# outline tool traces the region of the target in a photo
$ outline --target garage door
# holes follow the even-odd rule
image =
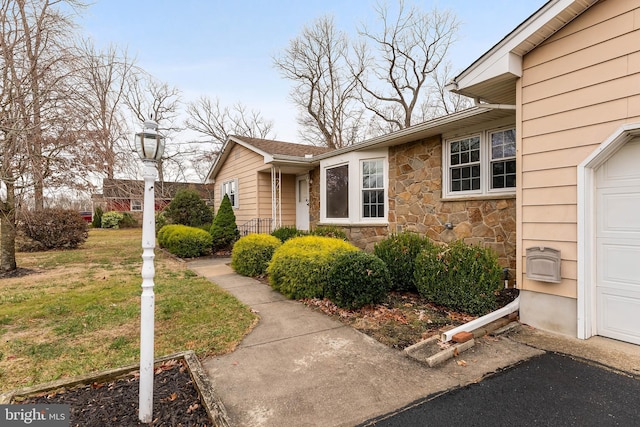
[[[628,143],[597,170],[596,206],[597,218],[597,266],[596,301],[597,334],[633,343],[640,344],[640,139],[637,138]]]

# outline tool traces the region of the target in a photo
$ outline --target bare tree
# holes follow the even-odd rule
[[[304,128],[300,136],[304,141],[317,145],[324,145],[331,148],[340,148],[354,143],[360,138],[364,121],[363,110],[357,103],[356,95],[357,81],[351,74],[348,60],[349,46],[347,35],[336,29],[332,17],[326,16],[314,21],[311,25],[304,28],[301,35],[291,41],[288,48],[273,59],[274,65],[284,77],[296,83],[291,94],[292,101],[302,110],[298,122]]]
[[[78,84],[76,89],[82,101],[82,105],[86,122],[84,139],[91,148],[89,152],[90,156],[85,163],[95,172],[102,173],[108,178],[114,178],[114,174],[119,164],[127,162],[122,157],[130,157],[130,152],[126,143],[129,131],[124,112],[126,106],[125,97],[129,75],[134,66],[134,60],[130,59],[126,51],[120,51],[114,46],[110,46],[104,51],[98,51],[90,40],[82,40],[79,46],[80,67],[77,80]]]
[[[71,52],[73,21],[61,11],[63,2],[74,10],[84,5],[76,0],[0,0],[0,7],[0,116],[0,270],[15,270],[15,236],[17,203],[29,189],[33,194],[33,202],[36,209],[43,208],[45,183],[56,186],[69,176],[72,157],[76,151],[75,145],[79,119],[73,108],[74,96],[70,89],[69,78],[73,73],[75,59]]]
[[[174,135],[183,130],[179,120],[179,113],[181,105],[181,94],[178,88],[171,86],[167,83],[158,80],[141,69],[137,68],[134,72],[130,72],[127,92],[124,101],[140,124],[151,118],[159,124],[159,130],[167,139],[171,139]],[[159,180],[164,182],[164,163],[173,161],[177,157],[181,157],[179,151],[171,151],[171,146],[167,145],[162,159],[158,163]],[[175,162],[180,165],[180,161]],[[130,148],[134,150],[135,146]]]
[[[222,107],[218,98],[213,100],[206,96],[202,96],[195,101],[188,104],[187,109],[188,117],[185,124],[187,128],[213,139],[214,144],[219,148],[226,140],[231,135],[245,136],[264,139],[272,138],[273,126],[273,121],[265,119],[258,111],[253,110],[249,111],[246,106],[239,102],[230,107]]]
[[[415,119],[425,119],[416,115],[425,110],[420,108],[421,97],[426,92],[424,86],[428,84],[442,63],[449,48],[453,42],[459,24],[454,14],[448,11],[433,10],[425,13],[416,7],[405,8],[404,1],[400,0],[398,13],[393,15],[388,6],[379,5],[375,8],[383,28],[379,32],[364,26],[358,31],[365,41],[356,47],[358,60],[354,74],[358,82],[361,99],[366,108],[393,130],[409,127]]]

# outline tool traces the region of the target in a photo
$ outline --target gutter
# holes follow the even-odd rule
[[[482,103],[479,98],[474,98],[474,103],[476,107],[480,107],[494,109],[516,110],[516,105],[508,104],[500,104],[486,103]],[[457,88],[457,83],[456,86]]]
[[[461,332],[470,332],[492,322],[519,310],[519,295],[516,299],[507,305],[493,312],[450,330],[441,334],[440,339],[443,342],[451,341],[453,336]]]

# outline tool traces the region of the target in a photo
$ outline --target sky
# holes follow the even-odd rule
[[[142,68],[160,80],[178,88],[184,101],[194,100],[203,95],[219,99],[224,106],[241,102],[250,109],[257,110],[266,118],[274,121],[275,139],[297,142],[296,108],[288,97],[293,83],[284,79],[273,66],[273,57],[283,51],[305,26],[324,15],[332,15],[338,28],[354,35],[361,22],[374,23],[377,0],[92,0],[92,4],[77,21],[83,33],[91,38],[98,48],[113,44],[126,49]],[[458,40],[451,49],[449,57],[456,71],[462,71],[543,5],[546,0],[416,0],[406,0],[406,5],[415,4],[426,10],[435,8],[452,10],[461,23]]]

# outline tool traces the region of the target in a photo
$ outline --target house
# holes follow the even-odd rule
[[[516,105],[516,142],[517,282],[520,289],[520,314],[522,322],[536,327],[585,339],[597,334],[640,345],[640,179],[640,46],[640,0],[551,0],[454,79],[450,89],[485,103]],[[548,259],[538,262],[534,257],[544,252],[540,248],[550,248]]]
[[[105,212],[109,211],[128,212],[141,218],[142,212],[144,189],[144,181],[137,180],[115,179],[104,178],[103,181],[103,192],[92,197],[94,208],[100,206]],[[196,190],[208,205],[213,205],[213,192],[211,186],[206,184],[177,182],[156,181],[155,186],[155,210],[159,211],[163,209],[168,205],[179,190],[187,189]]]
[[[269,232],[273,229],[283,226],[294,226],[302,230],[309,230],[309,187],[312,182],[309,174],[314,156],[330,151],[328,148],[270,140],[236,136],[231,136],[224,143],[208,174],[207,182],[213,184],[216,213],[224,194],[228,195],[234,210],[238,227],[242,234],[250,232]]]
[[[341,226],[356,245],[368,250],[388,233],[412,229],[442,242],[459,239],[492,247],[499,253],[501,266],[509,269],[512,283],[520,289],[520,321],[534,327],[585,339],[597,334],[640,345],[640,181],[640,61],[640,0],[550,0],[454,79],[448,89],[474,99],[477,106],[341,149],[314,153],[310,147],[284,153],[271,153],[260,140],[230,139],[208,178],[216,183],[216,192],[236,194],[236,210],[246,222],[251,218],[273,218],[279,224],[299,224],[303,228],[326,224]]]

